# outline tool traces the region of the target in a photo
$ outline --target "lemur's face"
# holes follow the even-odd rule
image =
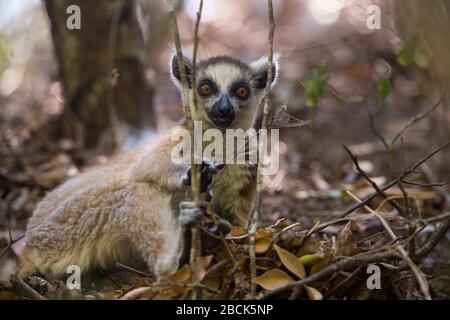
[[[253,123],[257,108],[264,91],[267,80],[267,73],[268,67],[266,58],[263,58],[248,65],[236,59],[224,56],[208,59],[199,63],[197,69],[197,85],[193,92],[197,97],[198,110],[201,110],[200,115],[202,119],[211,123],[216,127],[221,128],[242,127],[250,127]],[[172,77],[177,87],[181,89],[180,77],[176,55],[172,61]],[[188,77],[188,86],[192,89],[192,79],[191,62],[185,58],[186,73]],[[274,64],[273,73],[275,79],[276,64]]]

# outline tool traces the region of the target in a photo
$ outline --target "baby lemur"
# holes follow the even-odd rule
[[[204,212],[199,208],[194,208],[188,203],[179,203],[191,188],[183,184],[183,178],[190,169],[187,165],[175,165],[171,160],[171,150],[179,141],[172,141],[170,132],[157,141],[112,159],[109,163],[91,169],[69,180],[48,194],[37,206],[28,224],[25,238],[26,246],[16,268],[17,275],[21,277],[37,272],[56,277],[64,275],[68,265],[78,265],[82,272],[98,269],[106,269],[121,261],[127,263],[144,263],[156,277],[176,271],[183,251],[185,228]],[[197,95],[203,129],[216,128],[223,130],[230,128],[240,128],[245,130],[252,127],[266,85],[268,74],[268,63],[265,57],[248,64],[227,56],[220,56],[198,62],[197,72],[198,86],[189,92]],[[236,225],[245,225],[252,201],[255,188],[255,166],[248,165],[226,164],[212,184],[211,210]],[[176,55],[171,62],[171,77],[178,89],[182,89]],[[185,62],[188,85],[192,87],[192,62],[186,57]],[[277,57],[275,55],[273,73],[277,70]],[[186,120],[174,129],[186,127]]]

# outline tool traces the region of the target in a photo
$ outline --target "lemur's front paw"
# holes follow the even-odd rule
[[[184,226],[191,226],[200,222],[202,218],[206,213],[206,207],[202,205],[201,204],[198,208],[194,202],[186,201],[182,201],[180,204],[180,208],[179,223]]]
[[[211,189],[211,186],[215,176],[220,170],[224,168],[224,164],[215,164],[205,160],[203,160],[201,166],[201,175],[200,192],[203,193]],[[191,176],[192,168],[189,168],[184,176],[183,175],[182,181],[186,186],[190,186],[192,181]]]

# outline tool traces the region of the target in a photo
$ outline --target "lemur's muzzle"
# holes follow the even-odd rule
[[[234,108],[230,100],[227,95],[221,95],[218,101],[214,103],[210,112],[209,113],[210,118],[216,126],[223,128],[228,126],[234,121],[235,117],[235,113]]]

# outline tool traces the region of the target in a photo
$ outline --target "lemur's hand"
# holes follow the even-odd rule
[[[203,217],[206,213],[206,208],[204,205],[196,206],[195,202],[187,201],[183,201],[181,202],[180,203],[180,210],[179,221],[180,225],[188,227],[193,225],[199,223]]]
[[[208,161],[203,160],[201,166],[201,181],[200,192],[203,193],[210,190],[214,177],[220,170],[224,168],[224,164],[214,164]],[[182,178],[183,185],[190,186],[192,182],[191,176],[192,174],[192,167],[187,170],[186,174]],[[207,200],[208,201],[211,199]]]

